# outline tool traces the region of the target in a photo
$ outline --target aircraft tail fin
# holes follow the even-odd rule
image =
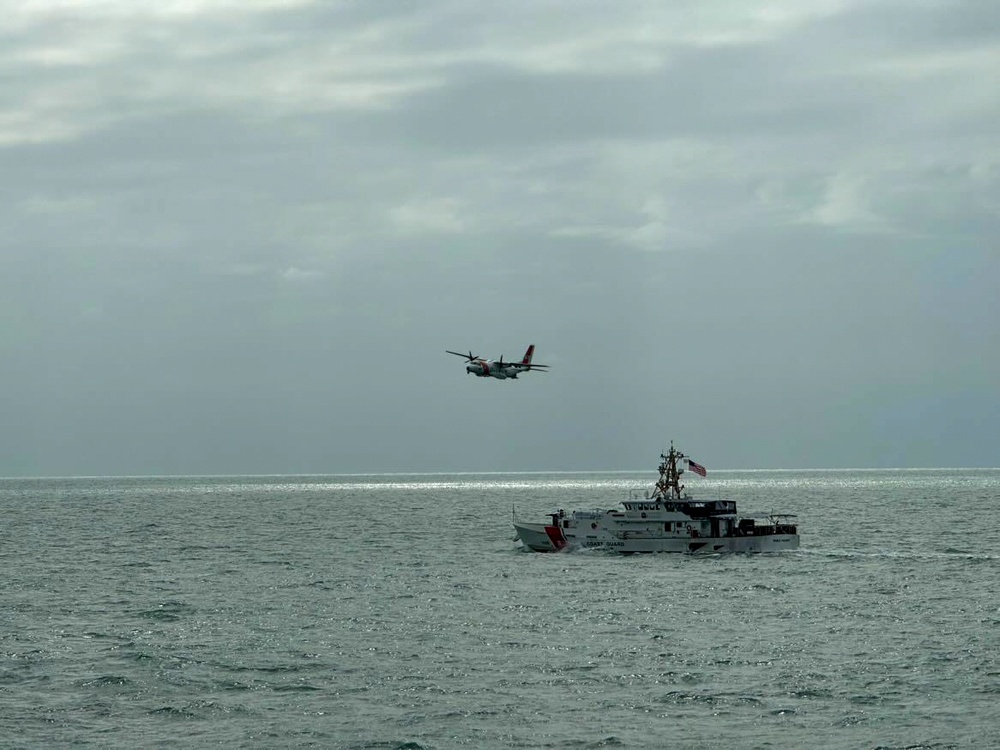
[[[535,347],[534,344],[528,345],[528,347],[522,360],[522,364],[529,365],[533,356],[534,351]]]

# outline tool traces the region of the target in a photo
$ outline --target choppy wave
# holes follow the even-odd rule
[[[1000,611],[992,585],[1000,555],[1000,485],[996,471],[892,472],[731,472],[693,488],[799,514],[803,536],[800,550],[771,556],[621,556],[601,548],[560,555],[522,554],[512,539],[511,506],[526,520],[559,508],[613,507],[644,475],[508,475],[36,480],[0,486],[1,613],[0,618],[0,747],[90,746],[419,748],[792,747],[823,747],[956,748],[1000,746],[994,718],[1000,662]]]

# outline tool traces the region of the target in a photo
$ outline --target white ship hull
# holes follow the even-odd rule
[[[758,536],[698,537],[685,536],[657,537],[643,536],[636,532],[576,534],[564,529],[562,544],[553,540],[553,531],[558,533],[558,528],[544,525],[515,522],[514,526],[520,541],[526,549],[537,552],[571,551],[582,549],[604,549],[625,554],[642,553],[675,553],[698,554],[743,553],[768,553],[799,549],[799,536],[795,534],[777,534]]]
[[[560,549],[552,540],[547,533],[545,524],[539,524],[523,523],[515,521],[513,525],[517,534],[518,538],[524,546],[532,551],[545,552],[552,552]]]

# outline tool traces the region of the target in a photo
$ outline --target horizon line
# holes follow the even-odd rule
[[[348,472],[319,473],[313,472],[241,474],[237,473],[203,474],[151,474],[7,475],[0,475],[0,480],[57,480],[80,479],[214,479],[237,478],[288,478],[361,477],[436,476],[480,476],[541,475],[646,474],[655,473],[648,469],[565,470],[523,470],[501,471],[496,470],[474,471],[416,471]],[[909,471],[916,472],[939,471],[998,471],[1000,467],[976,466],[942,466],[938,467],[871,467],[805,468],[795,469],[773,468],[737,469],[711,469],[710,473],[726,474],[739,473],[796,473]]]

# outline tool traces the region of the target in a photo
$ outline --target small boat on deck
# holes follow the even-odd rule
[[[670,445],[669,453],[662,454],[658,480],[651,493],[636,492],[618,508],[606,510],[557,511],[550,514],[550,523],[526,523],[514,518],[513,523],[518,539],[527,551],[550,552],[590,548],[601,548],[626,554],[662,552],[689,553],[779,552],[799,548],[799,537],[795,515],[782,513],[739,514],[733,500],[697,500],[686,493],[680,479],[685,470],[678,465],[682,460],[691,471],[706,477],[706,469]]]

